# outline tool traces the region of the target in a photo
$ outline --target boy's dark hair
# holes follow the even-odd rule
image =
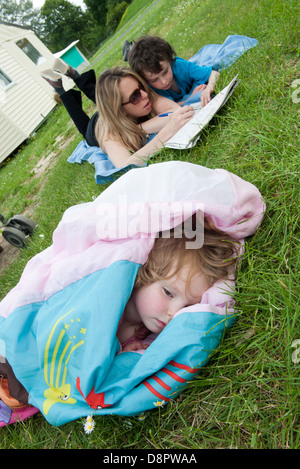
[[[142,76],[144,71],[152,73],[158,73],[162,71],[162,68],[160,64],[161,61],[167,61],[171,64],[175,61],[176,53],[169,43],[163,39],[157,36],[143,36],[134,43],[128,55],[128,63],[132,69]]]

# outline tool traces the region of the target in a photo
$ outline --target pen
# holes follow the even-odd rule
[[[162,117],[167,116],[173,113],[174,112],[169,112],[165,113],[158,115],[158,117]]]

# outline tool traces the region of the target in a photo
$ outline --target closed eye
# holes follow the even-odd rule
[[[165,287],[163,287],[163,291],[166,296],[170,298],[173,298],[173,294]]]

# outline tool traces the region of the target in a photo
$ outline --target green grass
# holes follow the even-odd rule
[[[113,416],[97,417],[95,430],[88,436],[84,434],[81,421],[72,422],[59,428],[51,427],[40,414],[27,421],[1,429],[1,448],[16,448],[195,449],[199,448],[300,449],[299,413],[300,365],[293,358],[293,341],[300,338],[299,316],[298,237],[299,215],[299,105],[292,98],[294,80],[299,79],[299,9],[297,0],[222,1],[166,0],[158,2],[149,13],[124,36],[141,3],[136,0],[131,4],[132,20],[120,25],[119,29],[93,57],[97,74],[106,67],[122,63],[121,51],[124,38],[131,40],[143,34],[158,34],[170,41],[179,55],[188,58],[205,44],[223,42],[228,34],[243,34],[259,39],[259,46],[247,52],[228,70],[222,73],[217,89],[222,89],[237,72],[241,81],[232,98],[204,131],[196,147],[182,152],[165,149],[148,163],[176,159],[200,164],[212,168],[226,168],[259,187],[267,205],[267,211],[260,229],[246,244],[245,253],[238,277],[236,299],[238,318],[209,363],[177,399],[161,409],[147,412],[145,420]],[[27,261],[35,254],[50,244],[53,230],[68,206],[88,201],[99,194],[107,186],[96,186],[94,179],[94,167],[88,164],[70,165],[66,160],[81,139],[63,108],[58,106],[37,134],[0,171],[0,196],[1,212],[7,217],[23,210],[40,223],[27,249],[23,250],[18,258],[1,276],[0,291],[1,298],[16,284]],[[52,153],[56,154],[50,170],[36,179],[32,173],[38,161]],[[70,142],[62,151],[58,137]],[[103,58],[99,58],[108,45],[112,46]],[[85,100],[86,109],[94,111]]]
[[[153,4],[153,0],[135,0],[134,2],[130,3],[123,15],[117,29],[118,32],[123,29],[124,25],[126,27],[128,26],[139,17]]]

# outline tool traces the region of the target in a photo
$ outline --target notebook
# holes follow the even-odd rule
[[[191,105],[195,108],[195,113],[188,123],[183,126],[174,136],[165,143],[165,147],[177,149],[187,149],[194,146],[199,138],[201,131],[205,126],[226,102],[233,92],[239,82],[236,75],[230,83],[209,102],[203,109],[200,102]]]

